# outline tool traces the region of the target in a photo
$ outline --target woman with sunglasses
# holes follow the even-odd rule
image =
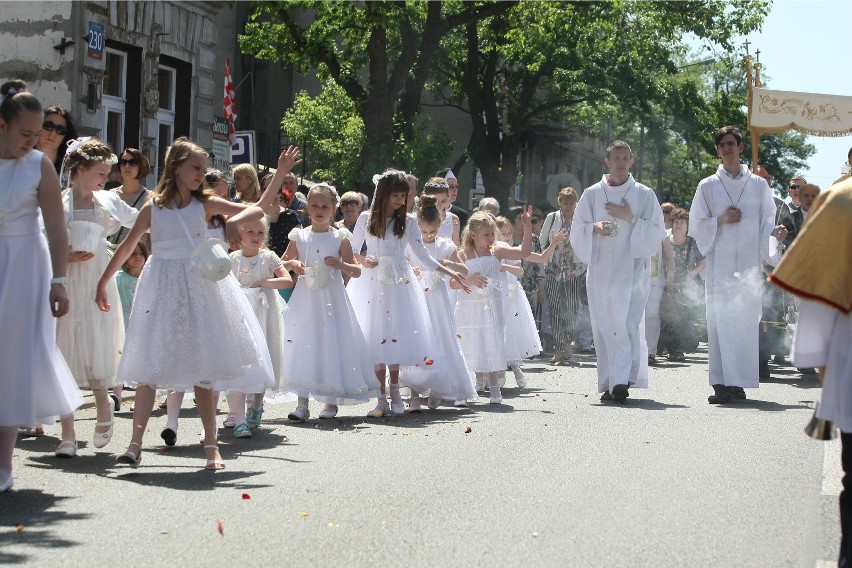
[[[44,117],[42,129],[39,133],[36,149],[46,154],[54,165],[55,169],[59,174],[67,147],[66,142],[77,138],[77,132],[74,124],[67,110],[58,106],[51,106],[44,109]]]
[[[112,190],[128,205],[139,211],[144,204],[150,193],[140,182],[151,173],[151,165],[149,160],[143,152],[134,148],[125,148],[120,155],[117,163],[122,179],[122,185]],[[106,239],[113,245],[118,245],[125,239],[130,230],[123,227],[117,232]]]

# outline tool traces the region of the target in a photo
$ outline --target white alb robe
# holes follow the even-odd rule
[[[764,179],[751,174],[745,166],[741,166],[741,173],[734,179],[720,164],[717,173],[702,180],[699,184],[690,209],[689,232],[707,261],[703,275],[705,280],[709,357],[709,384],[748,388],[759,388],[758,364],[759,354],[758,341],[759,323],[761,319],[762,260],[773,266],[778,262],[777,240],[770,235],[775,227],[776,209],[771,190]],[[734,224],[717,225],[717,219],[732,205],[742,212],[741,222]]]
[[[610,186],[605,175],[599,183],[584,190],[575,210],[570,235],[570,242],[579,259],[588,265],[587,278],[588,302],[597,357],[598,388],[600,392],[611,391],[615,385],[622,384],[643,388],[647,388],[647,346],[645,341],[643,316],[648,297],[650,284],[650,259],[666,235],[661,208],[653,191],[646,186],[635,182],[631,174],[624,185]],[[615,219],[606,213],[605,206],[608,201],[618,204],[623,200],[627,202],[637,219],[634,226],[627,220]],[[594,234],[593,227],[597,221],[616,221],[620,226],[617,235],[608,237]]]
[[[852,314],[844,315],[839,311],[820,302],[800,299],[799,316],[793,347],[792,362],[797,367],[826,367],[820,406],[817,413],[818,417],[834,422],[843,433],[852,433],[852,353],[849,348],[852,343]]]

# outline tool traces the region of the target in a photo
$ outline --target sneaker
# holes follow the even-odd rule
[[[318,415],[319,419],[331,419],[336,417],[338,412],[338,406],[331,404],[326,404]]]
[[[380,417],[387,416],[390,412],[390,407],[386,399],[379,399],[377,406],[366,415],[369,417]]]
[[[409,403],[409,409],[408,409],[410,413],[421,413],[421,401],[419,395],[411,395]]]
[[[430,395],[428,398],[427,403],[428,408],[433,410],[435,409],[439,406],[441,402],[441,398],[434,395]]]
[[[617,402],[623,403],[629,396],[629,390],[627,385],[622,384],[618,384],[613,387],[612,392],[612,398]]]
[[[238,423],[233,430],[233,434],[235,438],[251,438],[253,435],[251,430],[247,421],[243,421]]]
[[[723,404],[731,402],[731,396],[727,389],[724,385],[720,385],[712,385],[714,390],[714,394],[708,397],[708,403],[713,404]]]
[[[519,388],[525,388],[528,383],[526,378],[519,365],[512,368],[514,375],[516,383]]]
[[[288,419],[296,422],[305,422],[310,416],[308,407],[302,406],[297,406],[295,410],[288,414]]]

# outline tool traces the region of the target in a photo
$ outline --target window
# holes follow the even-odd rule
[[[165,162],[164,158],[167,149],[171,144],[175,137],[176,79],[177,72],[175,68],[167,66],[160,63],[158,74],[159,107],[156,116],[158,125],[157,153],[158,159],[157,166],[158,178],[162,173],[162,166]]]
[[[105,69],[102,87],[102,106],[104,113],[104,120],[102,132],[106,142],[118,153],[124,146],[124,133],[126,106],[127,53],[107,47]]]

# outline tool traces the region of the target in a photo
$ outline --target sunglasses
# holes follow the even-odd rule
[[[136,158],[132,158],[130,159],[119,159],[117,163],[118,163],[119,167],[130,166],[138,166],[140,161]]]
[[[791,184],[790,186],[789,184],[789,189],[798,189],[802,186],[798,184]]]
[[[356,200],[344,200],[340,202],[341,207],[350,206],[360,206],[360,201]]]
[[[57,135],[64,136],[69,132],[66,127],[54,123],[51,121],[47,120],[43,122],[42,129],[48,132],[55,132]]]

